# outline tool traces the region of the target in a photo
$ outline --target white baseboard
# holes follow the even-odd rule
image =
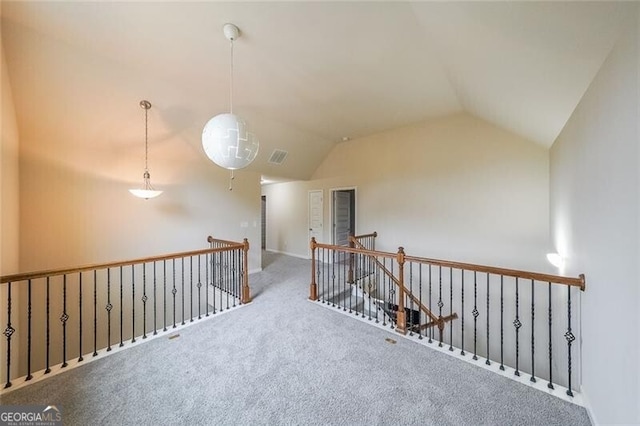
[[[257,273],[262,271],[264,269],[260,268],[253,268],[255,269],[250,269],[248,273],[249,273],[249,275]]]
[[[601,424],[597,421],[594,411],[593,413],[593,410],[592,405],[588,396],[588,394],[584,386],[580,386],[580,392],[582,396],[583,402],[583,406],[586,410],[589,418],[593,426]]]

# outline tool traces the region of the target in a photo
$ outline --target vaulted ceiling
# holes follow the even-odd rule
[[[138,180],[144,127],[139,101],[147,98],[152,104],[149,135],[150,159],[157,169],[168,163],[207,161],[201,147],[201,131],[208,119],[229,109],[229,43],[222,34],[222,26],[229,21],[240,27],[241,37],[234,43],[234,111],[248,121],[261,143],[260,153],[249,169],[265,175],[307,180],[333,146],[345,137],[356,138],[452,113],[467,112],[545,146],[551,146],[613,46],[629,11],[629,4],[618,2],[256,2],[1,2],[1,33],[24,151],[44,151],[53,137],[58,151],[67,152],[73,162],[89,164],[91,168],[108,167],[108,156],[134,158],[132,164],[112,166]],[[274,148],[290,151],[284,165],[274,166],[267,161]]]

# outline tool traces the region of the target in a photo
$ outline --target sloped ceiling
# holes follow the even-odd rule
[[[223,24],[233,21],[241,30],[241,38],[234,43],[234,111],[246,119],[261,141],[260,155],[248,169],[265,175],[307,180],[333,146],[345,137],[356,138],[440,116],[465,111],[545,146],[551,146],[611,49],[633,5],[620,2],[463,2],[313,2],[232,2],[2,2],[2,32],[23,149],[46,156],[50,140],[55,139],[55,154],[76,165],[139,178],[144,135],[140,99],[148,99],[154,105],[150,113],[150,167],[160,171],[165,165],[207,161],[201,147],[201,130],[210,117],[229,110],[229,43],[222,34]],[[285,163],[278,167],[267,162],[274,148],[290,151]]]

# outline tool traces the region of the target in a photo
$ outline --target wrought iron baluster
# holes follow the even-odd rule
[[[419,293],[419,297],[420,305],[423,306],[422,295],[422,263],[419,263],[418,265]],[[420,320],[418,326],[419,337],[419,341],[423,339],[422,330],[422,318],[423,314],[421,309],[420,311],[420,317],[419,315]],[[425,323],[426,325],[427,318],[425,318]]]
[[[218,268],[218,280],[217,284],[219,299],[219,311],[224,311],[223,300],[223,293],[222,291],[224,283],[225,277],[225,252],[219,252],[218,255],[219,259]]]
[[[198,255],[198,282],[196,286],[197,287],[198,295],[198,317],[199,321],[202,317],[201,316],[201,289],[202,285],[201,280],[201,259],[202,255]]]
[[[571,323],[571,286],[567,286],[567,332],[565,333],[565,337],[567,341],[568,370],[568,388],[566,392],[567,395],[573,397],[572,386],[572,358],[571,349],[573,341],[575,341],[575,337],[572,332]]]
[[[504,287],[504,277],[502,274],[500,277],[500,361],[500,370],[505,371],[504,364],[504,291],[503,293]]]
[[[336,258],[336,254],[335,249],[332,253],[331,272],[331,306],[335,308],[335,300],[336,296],[335,287],[335,270]]]
[[[516,318],[513,323],[516,333],[516,362],[515,375],[520,377],[519,366],[519,329],[521,328],[522,324],[519,319],[519,279],[520,278],[516,277],[515,282],[516,291],[515,295],[516,309]]]
[[[157,286],[156,261],[154,261],[153,264],[153,318],[154,330],[153,335],[157,335]]]
[[[531,375],[530,382],[536,382],[535,373],[535,338],[534,334],[535,326],[535,303],[534,305],[535,298],[534,285],[534,281],[532,278],[531,283]]]
[[[474,308],[472,312],[474,319],[474,354],[472,358],[474,360],[478,360],[477,353],[477,319],[479,315],[479,312],[477,308],[477,271],[474,271]]]
[[[464,279],[465,275],[465,271],[463,268],[461,271],[461,350],[460,355],[465,356],[466,354],[464,350],[464,308],[465,281]]]
[[[113,307],[111,303],[110,294],[111,283],[110,274],[110,268],[107,268],[107,303],[105,309],[107,312],[107,343],[108,341],[107,351],[111,351],[111,311]]]
[[[62,324],[62,335],[63,339],[62,346],[62,359],[63,361],[61,367],[63,368],[67,366],[66,346],[67,346],[66,324],[70,316],[67,313],[67,276],[65,273],[63,276],[63,311],[61,315],[60,320]]]
[[[406,322],[409,327],[409,335],[413,337],[413,330],[414,326],[413,322],[413,318],[414,304],[412,297],[409,302],[409,307],[410,311],[409,318],[406,319]],[[413,262],[409,262],[409,276],[410,288],[409,290],[411,295],[413,295],[413,276],[412,272],[413,268],[412,269]],[[406,306],[406,303],[403,305]]]
[[[363,254],[362,259],[363,272],[360,279],[362,281],[363,293],[364,295],[365,281],[366,276],[367,285],[367,289],[368,313],[368,318],[370,322],[372,320],[371,311],[372,306],[371,295],[371,288],[372,290],[370,271],[366,263],[369,261],[368,255],[366,258]]]
[[[428,274],[429,284],[429,310],[432,314],[433,313],[432,306],[432,266],[433,265],[429,264]],[[433,339],[433,327],[429,327],[428,332],[428,343],[432,343],[433,342],[432,337]]]
[[[487,271],[486,292],[486,328],[487,354],[485,364],[487,365],[491,365],[490,358],[490,291],[489,287],[490,283],[490,275]]]
[[[5,389],[12,386],[10,374],[11,374],[11,337],[16,331],[11,322],[12,304],[12,283],[8,281],[7,286],[7,326],[3,333],[7,340],[6,370],[6,383],[4,387]]]
[[[32,380],[31,369],[31,351],[32,329],[32,283],[30,278],[28,281],[28,292],[27,315],[28,321],[27,332],[27,376],[25,381]]]
[[[389,267],[390,272],[389,277],[387,277],[389,288],[390,311],[393,312],[393,305],[399,306],[395,298],[396,289],[395,288],[395,283],[391,277],[395,277],[394,268],[394,260],[389,258],[390,268]],[[391,329],[395,329],[395,324],[397,324],[397,315],[398,311],[396,311],[395,317],[390,321],[390,325]]]
[[[124,341],[123,343],[124,337],[123,333],[124,325],[124,305],[123,301],[124,297],[123,292],[123,266],[119,266],[120,287],[120,306],[119,310],[120,316],[120,342],[119,347],[124,347]]]
[[[142,326],[143,330],[143,339],[147,339],[146,330],[146,303],[148,299],[147,295],[146,294],[146,263],[142,263],[143,271],[143,295],[141,299],[142,302],[143,312]]]
[[[386,319],[387,321],[388,311],[387,306],[385,306],[387,299],[387,295],[386,274],[384,271],[386,270],[386,258],[382,257],[382,279],[380,285],[382,289],[383,319],[383,326],[387,325]]]
[[[45,374],[51,373],[50,364],[50,277],[47,276],[46,279],[46,363]],[[94,316],[94,326],[95,324],[95,314]],[[94,340],[95,338],[95,328],[94,330]],[[95,304],[94,306],[94,315],[95,313]]]
[[[78,320],[79,330],[79,340],[78,338],[79,346],[79,355],[78,362],[83,361],[83,355],[82,342],[83,344],[82,335],[83,328],[82,325],[82,272],[79,272],[79,316]]]
[[[439,295],[438,299],[439,317],[438,321],[439,337],[439,342],[438,346],[441,347],[443,346],[442,329],[443,324],[442,309],[444,305],[442,298],[442,266],[439,266]]]
[[[213,267],[214,263],[214,253],[208,253],[206,257],[205,268],[205,285],[206,291],[205,296],[206,312],[205,316],[209,317],[209,305],[210,307],[209,298],[209,292],[213,290],[214,271]],[[213,293],[213,295],[211,304],[212,308],[215,304],[215,298]]]
[[[450,300],[450,318],[452,317],[453,311],[453,269],[454,268],[450,267]],[[454,351],[453,342],[453,321],[449,321],[450,340],[450,344],[449,351]]]
[[[195,317],[193,314],[193,256],[189,256],[189,305],[191,309],[191,320],[188,322],[192,322]]]
[[[131,267],[132,292],[132,300],[131,298],[132,304],[132,336],[131,343],[135,343],[136,342],[135,335],[136,337],[135,330],[135,265],[132,264]]]
[[[231,253],[234,265],[232,285],[234,289],[232,296],[233,303],[233,307],[236,307],[236,301],[240,296],[239,275],[239,270],[241,269],[240,264],[241,266],[240,257],[240,249],[236,249]]]
[[[97,270],[94,270],[93,278],[94,290],[94,325],[93,329],[94,345],[94,350],[93,355],[94,357],[98,355],[97,350]],[[47,276],[47,369],[46,373],[50,372],[49,367],[49,279]]]
[[[166,259],[164,259],[163,262],[163,331],[166,332],[167,330],[167,291],[166,286],[167,282],[166,263]]]
[[[548,350],[549,372],[549,382],[547,385],[549,389],[554,389],[553,380],[553,368],[552,361],[553,357],[552,348],[552,283],[548,281]]]
[[[184,257],[182,257],[181,260],[181,298],[182,320],[181,325],[185,325],[185,266]]]
[[[171,292],[172,292],[173,300],[173,328],[176,328],[176,296],[177,292],[176,285],[176,264],[175,259],[176,258],[172,259],[172,284],[173,286]]]

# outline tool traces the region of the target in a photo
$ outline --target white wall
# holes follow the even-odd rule
[[[316,171],[312,181],[265,185],[262,192],[267,196],[267,249],[308,256],[307,190],[324,189],[324,242],[331,242],[330,223],[330,190],[342,187],[357,187],[356,233],[378,231],[379,249],[395,252],[402,244],[408,254],[546,271],[549,267],[544,259],[548,244],[548,153],[546,149],[474,117],[462,114],[442,118],[360,139],[338,144]]]
[[[18,158],[19,144],[19,138],[12,95],[12,91],[3,48],[0,41],[1,68],[0,73],[1,80],[0,85],[1,109],[0,120],[0,263],[0,275],[15,273],[19,271],[19,182],[18,178],[19,162]],[[3,331],[7,324],[6,311],[7,296],[6,285],[2,284],[0,288],[0,325]],[[6,378],[6,340],[3,335],[0,341],[0,358],[2,362],[0,366],[0,377]],[[20,300],[18,292],[14,290],[12,294],[12,304],[17,304]],[[14,314],[11,322],[14,328],[18,328],[18,320]],[[14,343],[12,352],[15,358],[17,348]],[[17,363],[13,363],[13,370],[17,369]]]
[[[567,259],[567,274],[585,273],[587,280],[586,291],[582,296],[582,390],[590,402],[591,414],[596,422],[604,424],[626,424],[640,422],[640,357],[638,345],[639,313],[639,248],[638,203],[640,199],[638,177],[639,108],[638,59],[640,52],[637,19],[632,17],[632,22],[614,48],[553,146],[550,154],[551,220],[552,236],[558,249]]]
[[[1,61],[2,61],[0,90],[1,98],[0,134],[1,138],[0,165],[0,247],[0,275],[18,272],[18,253],[19,201],[18,160],[19,140],[11,87],[4,51],[0,42]]]
[[[128,259],[209,247],[206,239],[208,235],[223,239],[239,241],[246,237],[252,245],[249,269],[259,269],[261,260],[260,243],[260,187],[258,174],[247,172],[236,172],[233,191],[228,190],[228,172],[205,160],[187,170],[176,164],[171,184],[155,185],[166,192],[157,198],[149,200],[136,199],[128,191],[130,183],[79,170],[45,159],[24,154],[20,165],[21,229],[21,269],[25,271]]]

